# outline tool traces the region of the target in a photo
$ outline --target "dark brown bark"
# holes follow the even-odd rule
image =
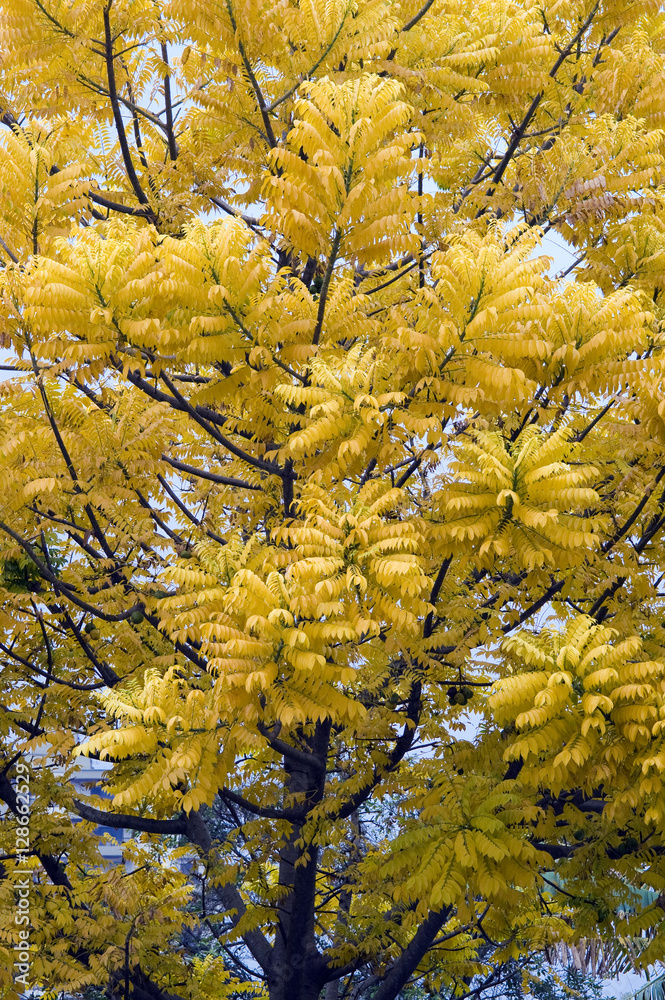
[[[298,844],[304,833],[304,818],[292,824],[290,834],[280,852],[279,881],[289,891],[280,904],[278,925],[268,973],[269,1000],[317,1000],[326,979],[326,965],[317,949],[315,935],[316,883],[318,848],[311,839],[302,846]],[[285,757],[284,762],[287,778],[286,784],[287,794],[301,800],[308,810],[322,800],[324,790],[325,772],[310,768],[305,762]],[[330,721],[317,724],[314,734],[308,741],[312,755],[322,761],[326,761],[330,739]]]

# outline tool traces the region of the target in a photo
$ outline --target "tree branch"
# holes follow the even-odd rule
[[[73,805],[76,813],[84,820],[103,826],[109,826],[116,829],[127,829],[161,835],[186,835],[186,824],[184,816],[169,820],[159,820],[128,814],[114,813],[92,807],[77,799],[73,799]]]
[[[306,752],[298,749],[278,738],[277,731],[273,734],[260,723],[256,726],[263,737],[264,737],[271,748],[281,755],[301,764],[309,770],[321,771],[325,772],[326,768],[325,761],[311,753]]]
[[[317,316],[312,343],[318,346],[323,327],[328,293],[341,240],[341,230],[337,229],[335,232],[325,273],[323,279],[319,297]]]
[[[174,131],[174,126],[172,100],[170,82],[170,74],[167,70],[163,80],[166,122],[166,129],[168,140],[169,155],[171,160],[175,161],[178,155],[178,151]],[[162,59],[168,70],[168,51],[166,43],[162,41],[161,46]]]
[[[135,170],[126,136],[118,99],[115,75],[112,34],[110,24],[110,14],[111,0],[108,0],[103,9],[104,35],[104,49],[110,101],[122,156],[128,179],[140,204],[145,206],[149,205],[148,199],[143,190]],[[155,221],[154,214],[150,210],[150,221]]]
[[[373,791],[384,778],[398,767],[405,755],[412,746],[418,726],[422,704],[422,683],[417,679],[413,684],[407,705],[406,717],[407,721],[402,732],[397,739],[386,764],[380,767],[375,767],[367,784],[361,788],[342,806],[327,816],[331,821],[347,818],[355,811],[369,798]]]
[[[119,213],[148,219],[149,221],[153,221],[153,213],[148,209],[128,206],[112,201],[99,192],[91,189],[88,193],[93,203],[97,204],[108,209]]]
[[[191,812],[185,817],[186,827],[186,835],[202,852],[207,857],[212,851],[213,843],[210,833],[204,820],[199,812]],[[247,908],[238,889],[231,882],[216,886],[216,891],[230,915],[231,922],[235,927],[246,916]],[[254,929],[243,932],[242,938],[249,951],[266,974],[269,970],[272,953],[272,948],[261,931]]]
[[[240,36],[230,0],[226,0],[226,7],[242,61],[256,99],[263,123],[266,139],[271,148],[274,148],[277,144],[269,114],[264,98],[253,71]]]
[[[452,562],[452,556],[443,560],[430,594],[429,603],[435,606],[446,576]],[[426,639],[432,635],[433,628],[434,610],[431,610],[428,614],[425,620],[423,634]]]
[[[428,951],[439,932],[449,918],[453,908],[448,906],[438,911],[432,911],[426,919],[420,925],[414,936],[396,960],[375,991],[372,996],[372,1000],[394,1000],[407,983]]]
[[[426,2],[414,16],[405,24],[401,30],[402,33],[410,31],[426,14],[433,4],[434,0],[426,0]]]
[[[0,246],[5,252],[9,257],[12,262],[16,264],[19,262],[19,258],[14,254],[5,241],[1,236],[0,239]]]
[[[188,475],[208,480],[223,485],[256,491],[262,491],[262,487],[233,477],[227,477],[209,472],[176,460],[165,454],[162,454],[161,458],[174,468]]]
[[[37,567],[42,577],[53,585],[55,590],[81,609],[105,621],[112,622],[126,621],[134,610],[140,610],[137,605],[124,612],[115,615],[109,614],[95,606],[90,604],[78,597],[73,586],[61,580],[50,571],[37,555],[33,547],[7,525],[0,521],[0,528],[26,552]]]
[[[236,805],[257,816],[264,818],[283,820],[291,822],[302,822],[305,814],[303,810],[287,809],[282,809],[260,806],[247,800],[241,796],[226,788],[219,788],[218,795],[223,799],[227,799]]]
[[[496,187],[500,182],[544,96],[544,89],[534,97],[521,122],[514,131],[504,154],[496,167],[491,174],[493,186],[486,193],[486,197],[491,197]],[[554,79],[563,63],[571,53],[578,41],[591,24],[596,15],[599,5],[596,1],[591,11],[576,33],[565,48],[561,50],[558,57],[549,73],[549,77]],[[473,187],[487,179],[488,175],[484,171],[479,171],[462,195],[462,201],[469,194]],[[486,211],[482,208],[481,213]]]
[[[621,528],[617,530],[613,538],[604,543],[601,550],[606,553],[626,534],[633,525],[648,502],[655,488],[665,475],[665,464],[659,471],[655,478],[654,482],[646,489],[644,495],[637,505],[632,513],[627,519]]]
[[[37,848],[33,848],[32,852],[38,859],[53,884],[65,888],[68,892],[72,892],[73,888],[63,865],[53,856],[40,852]],[[0,797],[15,816],[19,816],[18,803],[12,785],[4,770],[0,772]]]
[[[157,474],[157,479],[168,494],[171,499],[186,517],[195,525],[205,533],[208,537],[222,545],[226,545],[228,541],[206,527],[202,523],[185,505],[161,474]]]
[[[593,420],[581,431],[576,434],[574,438],[575,442],[580,443],[599,422],[614,405],[617,401],[613,398],[601,410]]]
[[[236,209],[218,196],[210,196],[210,201],[229,215],[239,219],[251,228],[255,230],[260,228],[260,224],[259,220]]]
[[[344,15],[337,30],[329,44],[320,57],[305,75],[302,80],[295,84],[281,96],[271,103],[266,109],[268,113],[272,112],[292,95],[304,81],[310,79],[334,47],[346,21],[347,15],[349,7]],[[429,0],[430,5],[434,0]]]

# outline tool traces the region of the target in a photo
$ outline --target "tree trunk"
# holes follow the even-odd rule
[[[296,970],[292,970],[294,973],[294,981],[290,980],[288,975],[288,971],[285,969],[285,975],[280,983],[273,988],[270,984],[268,990],[269,1000],[305,1000],[320,1000],[322,987],[320,983],[313,983],[305,978]]]
[[[308,810],[318,803],[323,795],[325,771],[285,757],[284,766],[287,773],[287,788],[289,795],[297,796],[303,807],[302,821],[293,822],[290,834],[280,853],[279,885],[290,890],[279,904],[279,918],[268,978],[270,1000],[319,1000],[324,981],[321,958],[316,949],[315,922],[316,877],[318,862],[318,847],[314,843],[298,846]],[[330,722],[317,723],[314,734],[308,739],[312,755],[325,765],[330,737]]]

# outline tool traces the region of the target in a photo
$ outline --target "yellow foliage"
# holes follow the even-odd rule
[[[665,16],[656,0],[517,0],[283,0],[4,0],[0,5],[0,477],[0,803],[3,811],[0,946],[0,996],[14,1000],[15,884],[29,871],[33,987],[48,996],[90,997],[92,988],[136,1000],[312,1000],[338,981],[339,994],[394,1000],[415,980],[434,996],[485,986],[501,964],[580,937],[639,939],[644,963],[662,954],[663,906],[625,905],[626,887],[665,892],[665,555],[665,311]],[[69,782],[90,758],[102,762],[95,790]],[[24,801],[31,807],[30,853],[16,848]]]

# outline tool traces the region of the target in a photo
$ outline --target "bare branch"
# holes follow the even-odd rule
[[[261,486],[231,477],[222,476],[187,464],[172,458],[166,454],[162,454],[161,458],[174,468],[188,475],[208,480],[222,485],[233,486],[244,489],[256,491],[263,491]]]
[[[19,259],[13,252],[2,237],[0,237],[0,246],[5,252],[13,263],[18,263]]]
[[[421,8],[404,26],[401,30],[403,33],[411,30],[427,13],[433,4],[434,0],[426,0],[426,2]]]
[[[184,817],[168,820],[159,820],[128,814],[122,814],[114,813],[92,807],[74,798],[73,803],[76,813],[83,819],[98,825],[107,826],[117,829],[128,829],[143,832],[165,835],[186,835],[186,825]]]
[[[252,229],[259,229],[261,224],[259,220],[240,211],[229,204],[218,196],[210,196],[210,201],[225,212],[230,215],[241,220]]]
[[[103,9],[104,31],[105,36],[104,41],[106,67],[111,105],[122,156],[128,179],[140,204],[145,206],[149,205],[148,199],[143,190],[135,170],[128,144],[118,98],[115,74],[112,34],[110,24],[110,2],[107,2]],[[154,214],[150,210],[150,219],[154,222]]]
[[[178,155],[178,151],[174,131],[174,125],[170,78],[170,74],[168,70],[163,79],[164,96],[165,104],[166,128],[168,139],[169,155],[171,160],[175,161]],[[161,45],[162,60],[169,70],[167,45],[164,41]]]
[[[109,199],[103,194],[95,190],[89,190],[89,196],[93,202],[109,210],[128,215],[144,218],[152,221],[153,217],[151,210],[124,205],[113,201]]]

